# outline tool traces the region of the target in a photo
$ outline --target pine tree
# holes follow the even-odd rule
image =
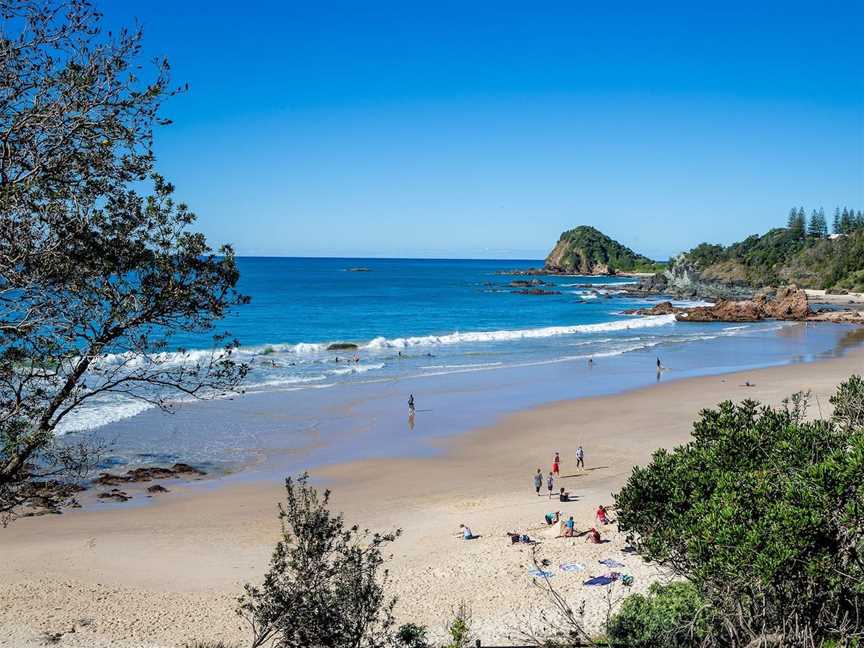
[[[852,231],[854,223],[852,219],[849,214],[848,208],[844,207],[840,219],[840,229],[842,234],[848,234]]]
[[[827,225],[823,210],[820,207],[820,211],[813,210],[811,214],[808,230],[808,235],[815,238],[823,238],[827,237]]]
[[[806,227],[807,225],[806,216],[803,207],[799,207],[797,211],[793,209],[790,213],[789,222],[789,229],[794,238],[799,239],[805,238],[807,231]]]
[[[791,230],[795,227],[795,223],[797,216],[797,209],[793,207],[790,210],[787,220],[787,228]]]
[[[835,207],[835,211],[833,219],[833,224],[832,229],[833,233],[838,235],[842,233],[841,228],[840,216],[840,212],[839,207]]]

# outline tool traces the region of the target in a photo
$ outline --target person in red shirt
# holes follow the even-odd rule
[[[560,475],[560,471],[559,467],[560,463],[560,457],[558,452],[556,452],[553,460],[552,467],[552,472],[556,477]]]

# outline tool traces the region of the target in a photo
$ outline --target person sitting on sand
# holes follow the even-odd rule
[[[565,523],[565,528],[564,537],[573,537],[575,534],[575,522],[573,517],[571,515]]]
[[[550,512],[545,515],[545,519],[546,523],[550,526],[558,522],[560,518],[560,510],[555,512]]]
[[[599,532],[595,528],[591,528],[588,533],[585,541],[595,544],[601,544],[601,537]]]
[[[598,522],[603,525],[609,524],[608,513],[607,509],[603,505],[599,505],[596,514],[596,518]]]
[[[460,528],[462,533],[463,540],[468,540],[475,539],[476,537],[468,526],[464,524],[460,524]]]
[[[565,491],[564,487],[561,487],[559,493],[559,502],[568,502],[570,501],[569,494]]]

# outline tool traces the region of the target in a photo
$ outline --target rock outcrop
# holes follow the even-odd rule
[[[109,473],[103,473],[94,480],[94,484],[102,486],[114,486],[126,483],[134,483],[147,482],[157,479],[184,477],[198,477],[206,475],[206,472],[184,463],[176,463],[169,468],[157,467],[144,467],[132,469],[121,475]]]
[[[753,299],[737,301],[721,300],[711,306],[697,307],[682,309],[676,315],[676,320],[683,322],[752,322],[766,319],[802,321],[808,318],[811,314],[805,291],[794,286],[779,288],[773,299],[765,295],[759,295]]]

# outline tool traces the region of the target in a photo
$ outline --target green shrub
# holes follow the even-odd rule
[[[397,641],[397,645],[406,648],[428,648],[427,628],[425,626],[409,623],[399,627],[395,636]]]
[[[634,594],[626,598],[619,611],[611,618],[607,628],[607,638],[611,646],[638,646],[648,648],[673,648],[697,645],[706,636],[709,625],[706,621],[703,602],[695,587],[691,583],[678,582],[667,585],[652,583],[648,595]]]

